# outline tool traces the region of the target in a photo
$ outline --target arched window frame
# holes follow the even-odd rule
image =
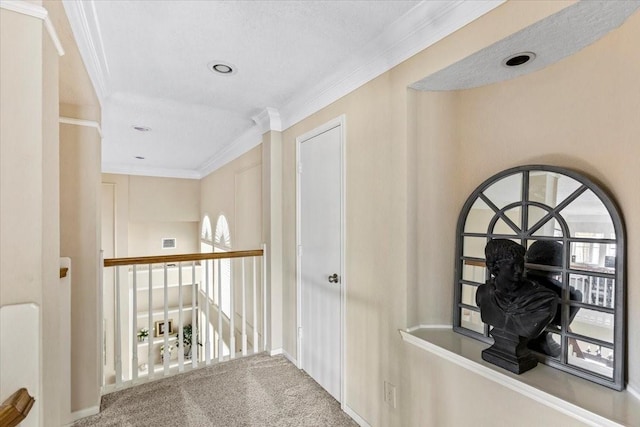
[[[212,227],[211,222],[209,216],[205,214],[202,221],[201,233],[200,237],[201,243],[207,244],[213,247],[213,242]],[[203,250],[201,247],[201,253]]]
[[[558,358],[535,352],[539,360],[548,365],[617,390],[624,389],[626,349],[625,300],[625,233],[622,218],[613,200],[596,184],[579,173],[559,167],[533,165],[513,168],[499,173],[483,182],[468,198],[462,209],[458,220],[455,271],[453,319],[454,331],[488,343],[492,342],[488,325],[484,324],[482,333],[465,326],[463,314],[479,317],[479,308],[463,303],[463,286],[467,288],[467,300],[470,290],[489,279],[489,273],[484,266],[484,257],[465,256],[465,238],[477,238],[476,245],[484,239],[485,243],[492,238],[507,238],[518,242],[526,248],[535,240],[555,240],[563,243],[564,252],[562,266],[553,270],[558,273],[563,285],[561,308],[562,314],[561,330],[548,330],[560,335],[562,352]],[[599,249],[602,243],[610,246],[615,244],[615,272],[611,274],[588,273],[589,277],[603,277],[614,281],[614,301],[611,308],[569,300],[570,275],[588,275],[583,271],[572,268],[571,251],[572,244],[597,244]],[[615,356],[612,364],[613,371],[610,377],[568,363],[569,342],[595,343],[601,351],[605,348],[599,340],[573,333],[568,327],[569,307],[578,307],[599,312],[613,314],[613,343],[607,343],[606,350],[612,349]],[[591,191],[602,203],[608,212],[614,231],[615,239],[571,236],[570,227],[561,212],[586,191]],[[545,172],[573,179],[581,185],[554,207],[538,201],[529,200],[529,179],[532,173]],[[499,207],[484,193],[498,182],[518,174],[522,177],[519,199]],[[487,226],[486,232],[465,232],[465,224],[473,206],[478,200],[482,200],[494,213]],[[542,218],[530,226],[527,217],[530,206],[547,212]],[[464,269],[469,266],[484,267],[483,279],[474,276],[472,280],[464,276]],[[554,236],[537,236],[533,234],[555,220],[560,229],[554,228]],[[519,225],[512,222],[506,212],[512,209],[520,209]],[[544,270],[544,266],[526,264],[525,271]],[[495,233],[495,227],[499,220],[503,229],[509,229],[508,233]]]

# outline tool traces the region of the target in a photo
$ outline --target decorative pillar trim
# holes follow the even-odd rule
[[[0,8],[8,10],[37,18],[42,20],[47,31],[60,57],[66,53],[65,52],[52,22],[49,17],[47,10],[43,7],[21,0],[0,0]]]
[[[263,134],[269,131],[275,131],[282,132],[282,123],[280,115],[277,109],[271,107],[267,107],[263,111],[252,118],[253,121],[259,126],[261,131]]]
[[[59,119],[59,123],[74,125],[80,126],[91,127],[95,128],[98,132],[102,139],[102,133],[101,128],[99,123],[95,121],[85,120],[79,119],[60,116]]]

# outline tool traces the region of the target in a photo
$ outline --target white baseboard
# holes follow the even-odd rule
[[[283,350],[283,353],[282,353],[290,362],[296,366],[298,366],[297,360],[290,355],[289,353]]]
[[[347,405],[343,403],[342,407],[343,411],[348,415],[361,427],[372,427],[361,417],[352,409]]]
[[[629,384],[628,383],[626,388],[629,393],[630,394],[635,398],[638,400],[640,400],[640,389],[635,388],[633,385]]]
[[[74,412],[71,413],[71,415],[72,423],[67,426],[72,426],[74,422],[86,417],[98,414],[100,411],[100,409],[99,405],[87,408]]]
[[[278,349],[274,349],[270,350],[269,354],[270,356],[274,356],[283,354],[283,349],[281,348],[276,348]]]

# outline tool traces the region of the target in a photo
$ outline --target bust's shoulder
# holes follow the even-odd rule
[[[550,304],[556,304],[558,297],[557,293],[533,281],[526,279],[524,279],[519,290],[519,295],[521,300],[525,300],[530,303],[534,302],[537,304],[548,302]]]
[[[524,292],[535,293],[555,295],[557,294],[554,291],[538,283],[538,282],[527,279],[523,279],[520,290]]]
[[[492,279],[486,282],[486,283],[479,285],[476,291],[476,305],[482,305],[482,303],[495,294],[495,285]]]

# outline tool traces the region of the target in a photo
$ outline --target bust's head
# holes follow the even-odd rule
[[[492,275],[498,277],[502,271],[503,274],[509,270],[509,275],[512,280],[519,280],[524,269],[524,261],[525,251],[524,247],[508,239],[493,239],[486,244],[485,251],[486,265]]]
[[[562,266],[563,248],[562,242],[539,240],[532,243],[529,248],[526,254],[526,260],[528,263],[552,266]]]

